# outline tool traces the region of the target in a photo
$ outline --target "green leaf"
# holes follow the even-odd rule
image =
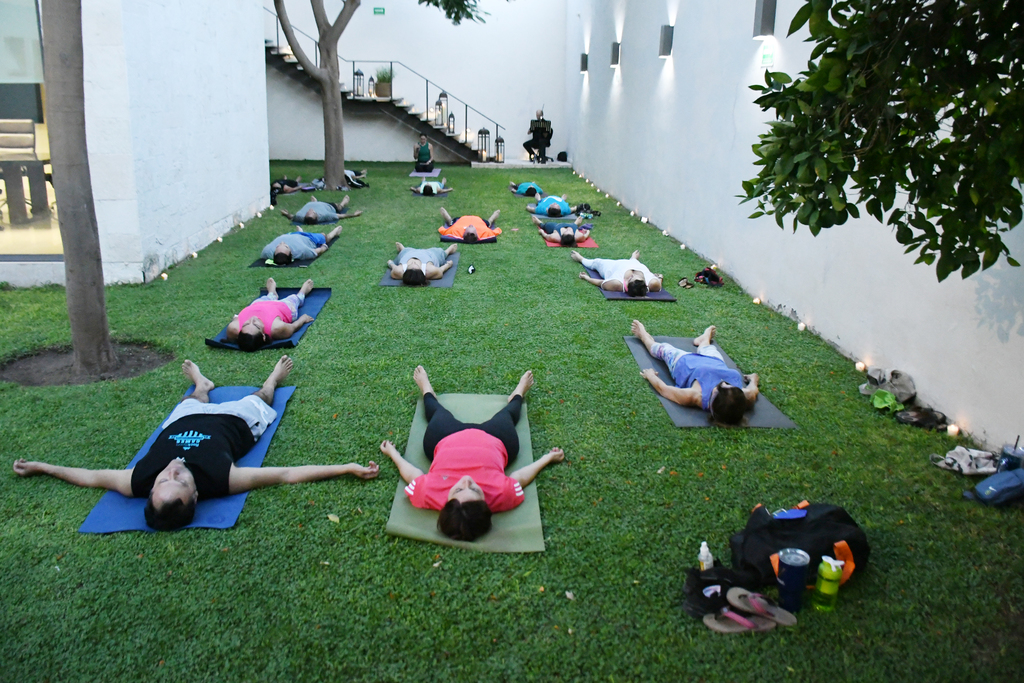
[[[766,214],[762,211],[758,211],[748,216],[748,219],[754,219],[764,215]]]
[[[812,4],[809,0],[798,10],[790,24],[787,36],[791,35],[801,28],[807,22],[811,15],[813,10]]]
[[[980,195],[975,188],[971,188],[969,191],[970,197],[974,205],[977,206],[980,201]]]
[[[817,157],[814,161],[814,169],[817,176],[822,180],[826,180],[828,176],[828,171],[826,159],[822,157]]]
[[[1016,260],[1013,258],[1007,255],[1006,260],[1008,264],[1014,267],[1019,267],[1020,263]]]
[[[771,77],[774,82],[784,84],[788,84],[792,82],[792,78],[788,74],[784,72],[772,72]]]

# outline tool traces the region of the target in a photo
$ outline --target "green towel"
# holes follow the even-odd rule
[[[445,536],[436,529],[438,511],[414,508],[404,491],[406,484],[400,477],[386,530],[388,534],[484,552],[541,552],[545,549],[536,482],[525,487],[525,501],[513,510],[492,515],[492,531],[472,542],[456,541]],[[437,399],[458,419],[467,423],[483,423],[508,403],[506,395],[441,394]],[[423,438],[427,423],[422,399],[417,406],[404,456],[410,463],[426,472],[430,465],[423,451]],[[517,458],[508,465],[506,472],[514,471],[533,462],[527,407],[524,402],[517,428],[521,448]]]

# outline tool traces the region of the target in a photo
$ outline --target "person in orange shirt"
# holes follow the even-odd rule
[[[443,206],[440,211],[445,224],[437,230],[442,236],[450,238],[449,241],[456,240],[468,243],[472,243],[489,239],[495,239],[503,231],[495,225],[501,210],[496,210],[487,221],[476,215],[461,216],[453,219]]]

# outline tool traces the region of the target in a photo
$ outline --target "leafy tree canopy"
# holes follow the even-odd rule
[[[453,24],[458,25],[465,19],[482,22],[484,13],[479,10],[477,0],[418,0],[418,4],[430,6],[441,9],[445,15]]]
[[[1024,0],[809,0],[799,9],[789,28],[790,35],[807,23],[814,46],[807,68],[795,79],[782,72],[767,72],[756,103],[765,111],[774,110],[776,119],[753,147],[761,170],[756,178],[743,182],[745,201],[757,199],[759,210],[750,217],[772,213],[781,228],[785,217],[792,214],[794,232],[801,223],[814,234],[859,215],[858,204],[880,221],[886,220],[907,252],[918,251],[917,263],[935,264],[938,281],[959,270],[963,278],[994,264],[1003,253],[1012,266],[1018,266],[1000,236],[1022,221],[1021,183],[1024,166]]]

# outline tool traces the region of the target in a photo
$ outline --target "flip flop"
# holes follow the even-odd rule
[[[729,603],[734,607],[748,613],[755,614],[776,623],[781,626],[795,626],[797,622],[796,616],[778,606],[775,602],[761,594],[752,592],[740,587],[734,587],[729,590],[726,597]]]
[[[709,629],[721,633],[732,633],[765,632],[776,628],[776,622],[764,617],[752,615],[743,616],[727,608],[723,608],[719,614],[712,613],[704,615],[703,622]]]
[[[693,284],[689,282],[687,278],[683,277],[678,283],[679,286],[686,289],[693,288]]]

